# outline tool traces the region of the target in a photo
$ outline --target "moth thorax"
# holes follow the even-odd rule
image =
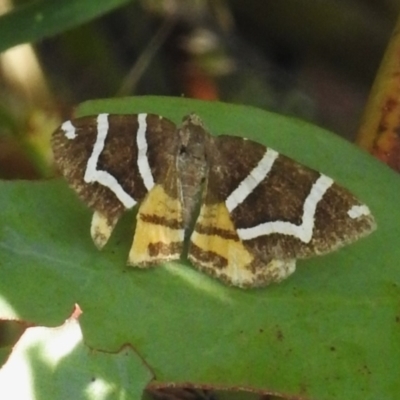
[[[180,143],[179,153],[177,159],[178,176],[180,177],[180,183],[182,192],[183,204],[183,216],[185,228],[189,227],[194,215],[195,208],[198,203],[202,187],[207,171],[206,149],[205,151],[208,134],[204,129],[200,120],[193,119],[193,114],[185,119],[181,128],[179,131]]]

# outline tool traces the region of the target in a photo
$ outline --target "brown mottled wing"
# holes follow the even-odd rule
[[[59,169],[69,184],[86,204],[95,211],[92,222],[91,233],[97,246],[102,247],[107,241],[117,221],[124,211],[141,202],[156,185],[163,185],[165,191],[171,195],[176,196],[177,187],[173,180],[167,180],[171,169],[175,164],[177,145],[176,126],[170,121],[159,116],[150,114],[125,115],[99,114],[100,115],[77,118],[66,122],[53,134],[52,145],[55,161]]]
[[[367,207],[345,189],[337,185],[329,178],[255,142],[237,137],[221,136],[212,140],[214,150],[209,150],[209,174],[202,209],[192,237],[192,261],[201,268],[237,286],[257,286],[280,280],[294,271],[295,259],[328,252],[354,241],[372,231],[376,225]],[[240,251],[233,252],[230,246],[222,246],[221,237],[229,237],[230,241],[240,247]],[[217,207],[219,211],[219,217],[209,211]],[[275,265],[273,274],[267,273],[271,268],[271,263]],[[235,265],[234,271],[228,272],[232,265]],[[220,232],[216,227],[225,227]],[[238,263],[238,258],[246,261]],[[214,245],[219,240],[219,246]]]
[[[52,135],[52,147],[56,165],[69,184],[86,204],[93,209],[108,214],[120,215],[127,207],[119,200],[114,191],[98,182],[85,182],[85,173],[87,169],[89,160],[93,153],[95,144],[99,136],[98,123],[99,116],[89,116],[74,119],[65,123]],[[137,202],[141,201],[148,191],[138,168],[138,153],[137,136],[139,127],[137,115],[108,115],[108,131],[106,135],[103,148],[98,158],[96,170],[105,171],[112,176],[126,193]],[[148,154],[149,162],[155,182],[161,182],[165,173],[165,167],[175,151],[176,127],[172,122],[155,115],[148,114],[146,119],[147,123],[147,130],[146,137],[148,144]],[[75,133],[70,132],[70,139],[68,135],[68,122],[75,128]]]

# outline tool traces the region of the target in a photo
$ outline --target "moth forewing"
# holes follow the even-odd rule
[[[231,191],[226,190],[224,198],[239,237],[249,249],[269,257],[282,259],[306,257],[331,251],[360,238],[374,229],[375,223],[369,209],[348,191],[338,185],[329,177],[302,165],[255,142],[245,141],[246,145],[252,147],[252,153],[257,155],[245,178],[241,179],[231,175],[223,168],[219,174],[212,173],[218,168],[210,168],[210,178],[218,188],[224,181],[225,188],[236,188]],[[217,164],[224,163],[224,159],[229,157],[229,148],[226,144],[219,147],[221,151],[218,159],[212,161]],[[353,213],[354,207],[361,207],[363,212]],[[230,141],[223,137],[221,141]],[[247,167],[243,161],[241,167]]]
[[[53,136],[52,145],[56,163],[69,184],[73,187],[84,202],[94,210],[91,227],[91,235],[97,247],[102,248],[106,243],[119,218],[124,212],[142,201],[155,184],[164,180],[166,165],[174,162],[177,142],[175,125],[170,121],[159,116],[150,114],[122,115],[99,114],[99,115],[79,118],[63,123]]]

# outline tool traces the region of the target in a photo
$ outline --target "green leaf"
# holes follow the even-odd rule
[[[400,187],[399,177],[388,168],[347,142],[315,126],[296,120],[248,107],[175,98],[139,97],[83,103],[76,114],[155,112],[178,122],[185,114],[195,111],[214,134],[240,134],[259,141],[331,176],[366,202],[377,219],[378,230],[365,239],[329,255],[298,262],[298,271],[284,283],[257,290],[243,290],[227,287],[191,268],[187,261],[171,263],[146,271],[124,268],[132,237],[134,215],[130,212],[120,223],[110,242],[102,252],[97,251],[89,236],[90,213],[63,181],[36,182],[1,182],[0,187],[0,207],[3,211],[0,226],[0,318],[18,318],[48,326],[61,323],[74,304],[78,303],[83,311],[81,322],[85,343],[93,349],[115,352],[123,344],[131,344],[161,382],[187,382],[251,388],[321,400],[395,398],[400,391],[398,373],[400,366],[400,249],[398,245],[400,213],[397,200]]]
[[[0,52],[19,44],[27,42],[32,42],[60,33],[89,21],[127,3],[130,0],[71,0],[65,1],[43,0],[31,1],[26,5],[19,7],[1,17],[0,18]]]
[[[131,348],[127,347],[114,354],[96,351],[89,348],[83,343],[81,329],[77,318],[73,316],[61,326],[56,328],[32,327],[26,330],[13,350],[6,363],[0,371],[0,398],[5,399],[79,399],[84,398],[89,399],[112,398],[116,399],[133,398],[139,399],[142,393],[152,376],[147,367]],[[33,381],[31,375],[31,370],[36,372]]]

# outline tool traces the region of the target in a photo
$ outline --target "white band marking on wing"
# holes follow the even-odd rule
[[[146,120],[147,114],[143,113],[138,115],[138,128],[137,137],[138,157],[137,162],[140,174],[143,180],[144,184],[148,191],[152,189],[154,185],[154,181],[149,162],[147,155],[148,146],[146,138],[147,123]]]
[[[268,148],[266,152],[255,168],[251,172],[228,197],[225,202],[227,208],[230,213],[247,198],[260,183],[267,176],[271,169],[276,159],[279,155],[279,153],[272,149]]]
[[[284,221],[274,221],[263,223],[250,228],[237,229],[238,236],[243,240],[250,240],[258,237],[275,233],[295,236],[303,242],[308,243],[312,238],[315,219],[315,214],[317,205],[331,185],[333,184],[333,180],[322,174],[313,185],[310,192],[305,201],[303,206],[302,225],[297,225]]]
[[[365,205],[355,205],[346,213],[348,214],[350,218],[355,219],[360,218],[358,217],[369,215],[370,213],[370,212],[369,208]]]
[[[64,132],[66,137],[71,140],[76,138],[74,137],[78,136],[76,134],[76,129],[73,125],[70,120],[66,121],[61,125],[61,128]]]
[[[126,193],[122,187],[114,177],[106,171],[98,170],[97,165],[99,157],[104,148],[105,140],[107,136],[109,128],[108,118],[108,114],[104,113],[97,116],[97,134],[96,141],[93,148],[93,151],[88,161],[84,177],[84,181],[87,183],[97,182],[102,185],[110,189],[127,209],[131,208],[136,205],[137,202],[127,193]]]

